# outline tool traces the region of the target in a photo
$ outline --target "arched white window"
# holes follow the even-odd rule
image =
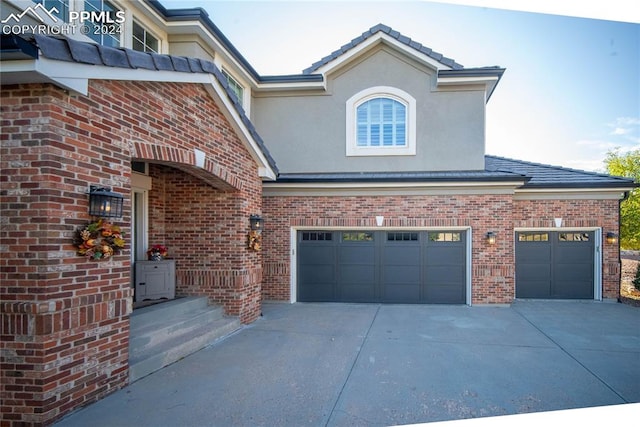
[[[356,94],[347,101],[346,146],[346,156],[416,155],[416,137],[415,124],[416,106],[415,99],[405,92],[396,88],[380,86],[366,89]]]

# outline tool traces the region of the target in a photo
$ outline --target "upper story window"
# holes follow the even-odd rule
[[[34,3],[38,3],[41,4],[57,18],[65,22],[69,22],[69,0],[34,0]]]
[[[135,50],[145,52],[150,52],[159,53],[159,39],[154,36],[147,30],[135,21],[133,21],[133,25],[132,48]]]
[[[416,101],[411,95],[399,89],[390,87],[373,87],[357,93],[347,101],[346,146],[346,156],[416,155]]]
[[[121,27],[119,31],[114,30],[107,31],[91,30],[87,35],[99,44],[112,47],[120,47],[120,41]],[[84,5],[84,10],[87,12],[95,12],[93,13],[107,12],[112,16],[116,16],[116,14],[119,10],[111,3],[105,0],[85,0]],[[94,26],[102,25],[102,23],[95,23]],[[118,26],[121,24],[108,24]]]
[[[229,74],[226,70],[222,69],[222,73],[226,78],[230,89],[234,92],[240,103],[240,105],[244,105],[243,104],[244,89],[242,85]]]

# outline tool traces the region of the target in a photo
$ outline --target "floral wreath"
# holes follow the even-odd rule
[[[125,245],[124,235],[119,226],[114,225],[102,219],[101,219],[77,230],[74,242],[77,248],[77,254],[85,256],[92,259],[106,259],[118,253]]]
[[[168,254],[168,249],[165,245],[156,244],[151,247],[151,248],[147,250],[147,254],[149,257],[154,256],[159,256],[163,258],[167,256]]]

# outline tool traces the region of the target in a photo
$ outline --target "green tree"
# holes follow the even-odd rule
[[[640,189],[636,188],[630,192],[628,198],[621,203],[620,214],[620,244],[623,249],[629,249],[640,250]],[[636,183],[640,183],[640,148],[621,155],[617,148],[616,150],[608,152],[605,162],[607,173],[612,175],[625,177],[634,179]]]

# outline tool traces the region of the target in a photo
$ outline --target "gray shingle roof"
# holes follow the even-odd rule
[[[186,73],[205,73],[212,74],[224,89],[229,99],[232,103],[243,123],[259,147],[273,171],[277,174],[278,170],[275,161],[266,147],[262,139],[249,119],[235,94],[228,84],[227,80],[221,72],[213,62],[201,59],[141,52],[123,48],[114,48],[70,39],[47,36],[37,34],[31,43],[38,47],[42,55],[47,58],[61,61],[120,68],[143,69],[154,71],[170,71]]]
[[[485,171],[452,171],[430,172],[426,171],[404,172],[366,172],[360,173],[354,172],[332,173],[288,173],[280,174],[277,183],[364,183],[387,182],[423,182],[427,183],[448,182],[493,182],[522,181],[523,185],[519,188],[561,189],[614,188],[632,188],[637,186],[631,179],[555,166],[541,164],[487,155],[485,159]]]
[[[385,172],[352,172],[330,173],[287,173],[279,175],[277,182],[286,183],[327,182],[358,183],[371,182],[494,182],[517,181],[526,181],[528,178],[520,174],[506,171],[488,171],[441,171]]]
[[[531,178],[522,188],[602,188],[635,187],[634,181],[632,179],[556,166],[542,164],[487,155],[485,158],[485,170],[495,172],[509,172],[524,175]]]
[[[435,52],[431,49],[407,37],[387,26],[382,24],[379,24],[374,26],[329,55],[323,58],[303,71],[303,74],[309,74],[313,73],[323,66],[337,58],[379,32],[383,32],[391,37],[425,55],[426,55],[442,64],[455,70],[460,70],[464,69],[463,65],[459,64],[452,59],[443,56],[442,54]]]

